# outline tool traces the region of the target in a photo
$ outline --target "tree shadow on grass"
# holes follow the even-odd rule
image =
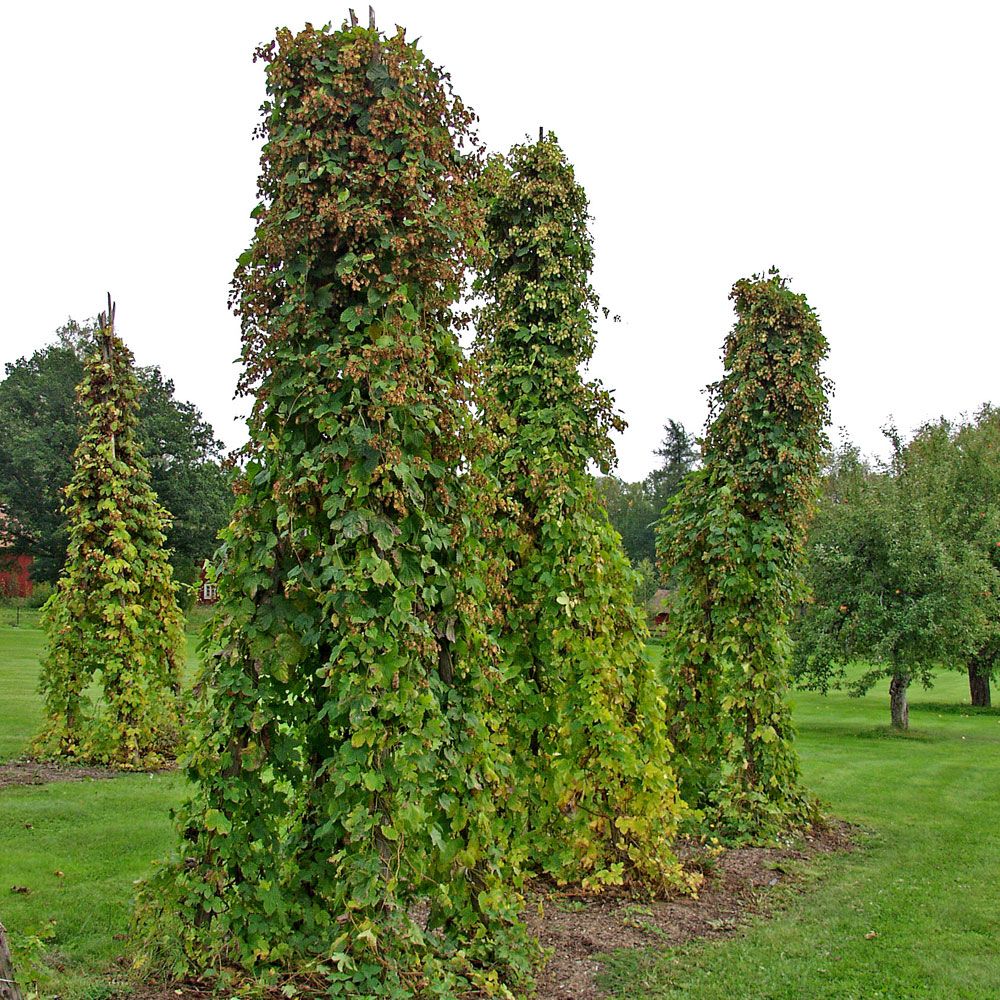
[[[968,704],[961,704],[934,702],[910,702],[910,712],[932,712],[936,714],[945,714],[969,717],[980,716],[987,716],[1000,717],[1000,707],[975,707]]]
[[[947,733],[931,732],[921,729],[897,730],[889,725],[867,726],[859,728],[856,722],[845,721],[842,725],[809,723],[798,728],[800,736],[811,738],[819,736],[839,739],[852,738],[867,740],[894,740],[926,743],[946,741],[951,738]]]
[[[895,740],[915,742],[938,742],[950,739],[946,734],[934,733],[919,729],[912,729],[905,731],[897,730],[888,725],[858,728],[856,723],[846,722],[840,725],[809,723],[798,728],[799,736],[811,738],[820,736],[842,739],[851,737],[868,740]]]
[[[899,730],[890,726],[877,726],[856,731],[854,734],[856,738],[868,740],[895,740],[907,742],[933,743],[946,741],[950,738],[947,734],[933,733],[918,729]]]

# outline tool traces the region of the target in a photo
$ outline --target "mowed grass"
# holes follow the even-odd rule
[[[42,719],[42,708],[36,689],[40,657],[43,651],[43,634],[40,630],[36,627],[16,627],[0,625],[0,761],[7,760],[23,752],[27,743],[40,726]],[[2,863],[2,847],[0,847],[0,863]]]
[[[799,892],[773,891],[781,909],[723,942],[694,943],[682,949],[623,952],[610,956],[603,982],[610,993],[629,1000],[688,998],[695,1000],[910,1000],[916,998],[985,1000],[1000,996],[1000,921],[996,882],[1000,859],[1000,713],[973,713],[961,675],[943,675],[934,690],[912,692],[911,735],[902,738],[889,734],[887,694],[882,688],[863,699],[795,693],[800,752],[807,781],[836,814],[867,829],[858,852],[823,859]],[[176,775],[141,776],[0,790],[0,917],[11,932],[22,968],[40,968],[41,995],[76,1000],[103,1000],[109,975],[121,974],[134,880],[149,871],[152,860],[169,855],[174,837],[168,814],[183,792]],[[0,757],[19,755],[41,719],[35,686],[42,641],[37,630],[0,628]],[[29,887],[28,895],[10,892],[13,885]]]
[[[42,705],[37,690],[39,664],[44,652],[44,634],[38,627],[38,611],[21,611],[21,626],[9,624],[14,620],[14,610],[3,607],[0,619],[0,762],[23,754],[31,738],[40,729],[42,721]],[[187,672],[189,677],[197,660],[198,628],[204,616],[203,609],[197,609],[195,621],[190,623],[187,632]]]
[[[183,780],[178,774],[155,774],[0,789],[0,919],[9,931],[22,979],[36,982],[42,997],[58,996],[70,1000],[101,1000],[110,995],[105,985],[112,968],[121,975],[122,935],[127,931],[134,881],[150,872],[152,861],[168,856],[174,843],[169,811],[181,798]],[[0,626],[0,762],[21,756],[43,720],[37,688],[39,662],[44,650],[44,634],[36,627]],[[188,630],[188,672],[196,660],[197,632]]]
[[[866,828],[860,851],[820,861],[803,891],[783,894],[779,912],[723,942],[701,942],[668,951],[620,952],[611,957],[603,982],[611,994],[632,1000],[910,1000],[989,1000],[1000,997],[1000,907],[997,902],[1000,862],[1000,713],[969,709],[967,683],[958,673],[942,675],[931,691],[913,690],[909,736],[892,735],[888,728],[888,694],[884,685],[862,700],[835,693],[827,697],[796,692],[793,699],[805,780],[836,815]]]
[[[107,973],[123,956],[122,935],[127,931],[134,880],[150,873],[152,860],[168,856],[174,841],[168,811],[180,801],[182,777],[175,775],[135,775],[113,779],[54,783],[38,787],[0,789],[0,914],[11,935],[21,979],[35,979],[43,996],[100,1000],[108,994],[101,989]],[[12,890],[12,886],[30,890],[26,895]]]

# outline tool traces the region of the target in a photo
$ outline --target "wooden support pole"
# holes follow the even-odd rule
[[[0,1000],[24,1000],[16,981],[5,929],[2,923],[0,923]]]
[[[372,59],[372,65],[382,65],[383,58],[381,52],[379,36],[380,35],[376,34]],[[369,30],[376,31],[376,24],[374,8],[369,4]]]
[[[111,352],[112,338],[114,334],[115,304],[108,292],[108,310],[99,314],[99,330],[98,334],[102,356],[105,363],[111,363]],[[111,453],[112,461],[116,461],[116,446],[115,435],[111,434]]]

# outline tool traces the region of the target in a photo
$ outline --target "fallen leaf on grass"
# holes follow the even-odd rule
[[[713,930],[720,931],[728,931],[733,930],[739,926],[739,920],[733,917],[724,917],[720,919],[706,919],[707,926]]]
[[[877,938],[878,936],[877,932],[874,931],[870,931],[865,934],[865,939],[870,940]]]

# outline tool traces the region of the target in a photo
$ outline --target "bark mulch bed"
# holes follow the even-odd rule
[[[768,909],[767,890],[796,882],[796,868],[819,855],[853,849],[857,831],[848,824],[838,824],[806,834],[787,847],[727,849],[716,861],[696,899],[681,897],[663,901],[641,902],[628,899],[563,895],[546,900],[542,914],[530,914],[526,920],[543,945],[553,952],[538,978],[537,1000],[600,1000],[608,995],[594,983],[601,966],[596,956],[621,948],[667,947],[682,944],[695,938],[719,938],[730,935],[752,916]]]
[[[0,789],[16,786],[35,786],[62,781],[73,781],[115,778],[125,773],[108,767],[96,767],[78,766],[27,759],[23,759],[0,764]]]
[[[601,965],[596,956],[618,949],[674,946],[698,938],[722,938],[732,934],[754,915],[769,910],[768,891],[776,886],[796,883],[798,867],[820,855],[853,849],[858,829],[842,822],[807,834],[785,847],[728,849],[717,859],[696,899],[680,897],[664,901],[642,902],[627,898],[599,897],[564,892],[539,895],[543,910],[531,905],[526,916],[528,926],[552,955],[538,976],[537,991],[530,1000],[602,1000],[607,996],[594,982]],[[128,994],[131,1000],[195,1000],[212,996],[191,983],[178,983],[166,988],[151,988]]]

